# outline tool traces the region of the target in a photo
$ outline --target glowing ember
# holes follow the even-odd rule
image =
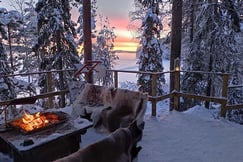
[[[28,131],[33,131],[31,130],[36,129],[44,126],[48,123],[50,122],[46,119],[46,117],[42,115],[41,117],[40,113],[41,112],[39,112],[33,115],[29,114],[28,115],[25,111],[24,113],[24,115],[22,119],[22,120],[24,124],[23,125],[25,130]]]
[[[47,127],[51,125],[54,125],[59,123],[63,121],[64,119],[64,117],[59,117],[58,114],[54,113],[47,112],[45,113],[40,113],[40,112],[33,114],[29,114],[25,112],[24,113],[23,117],[20,118],[12,121],[11,122],[10,124],[14,127],[19,129],[25,132],[33,132],[33,131],[41,129]]]

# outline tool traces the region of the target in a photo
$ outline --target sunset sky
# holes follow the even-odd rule
[[[134,0],[97,0],[98,12],[106,17],[108,17],[110,21],[110,25],[111,27],[115,27],[114,32],[117,37],[115,41],[115,50],[137,51],[136,50],[137,46],[137,42],[133,39],[132,33],[128,30],[127,26],[129,25],[129,12],[134,10]],[[5,7],[9,10],[13,9],[10,5],[11,2],[8,0],[3,0],[0,4],[1,7]]]
[[[133,38],[132,33],[128,30],[127,26],[129,25],[129,13],[130,11],[134,11],[134,0],[97,0],[98,10],[101,13],[108,17],[110,21],[110,25],[116,29],[114,31],[117,36],[117,38],[115,41],[115,50],[119,50],[136,51],[137,45],[138,44]]]

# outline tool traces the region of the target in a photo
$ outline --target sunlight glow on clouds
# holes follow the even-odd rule
[[[132,51],[136,51],[138,43],[137,40],[135,40],[132,36],[131,31],[124,29],[118,29],[114,31],[117,37],[115,40],[115,50],[119,50]]]
[[[127,51],[135,52],[137,48],[137,43],[135,42],[115,42],[115,45],[114,50],[118,50]]]
[[[138,41],[134,39],[132,34],[127,28],[129,24],[129,12],[134,10],[134,0],[127,0],[123,1],[119,0],[97,0],[98,9],[102,14],[103,15],[108,17],[110,22],[110,27],[115,27],[114,32],[117,37],[115,40],[115,46],[114,50],[134,51],[136,51],[138,45]]]

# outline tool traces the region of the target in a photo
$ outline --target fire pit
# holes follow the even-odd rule
[[[57,159],[68,155],[76,151],[80,148],[81,134],[85,134],[88,128],[92,127],[92,123],[87,120],[82,118],[72,119],[68,114],[61,112],[44,112],[46,113],[28,114],[26,113],[23,117],[16,119],[12,120],[9,124],[11,127],[16,128],[5,132],[0,132],[0,152],[8,154],[13,158],[14,162],[51,162]]]
[[[25,134],[29,134],[43,130],[65,122],[66,120],[67,122],[67,114],[66,114],[62,112],[47,112],[43,113],[39,112],[34,114],[29,114],[25,112],[24,113],[23,117],[16,119],[15,119],[10,122],[10,126],[11,126],[16,129]]]

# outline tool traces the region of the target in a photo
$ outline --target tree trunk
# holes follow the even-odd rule
[[[11,36],[11,32],[10,25],[7,25],[8,33],[8,41],[9,45],[10,59],[11,68],[13,71],[14,66],[13,68],[14,65],[13,64],[13,56],[12,49]]]
[[[208,71],[211,72],[212,72],[213,68],[213,56],[212,56],[214,51],[213,48],[214,48],[214,44],[212,43],[214,43],[212,40],[211,45],[209,51],[209,60]],[[212,83],[212,79],[209,73],[208,78],[208,80],[206,92],[206,96],[211,96],[212,86],[213,88]],[[211,8],[211,13],[215,15],[217,14],[217,0],[209,0],[208,4],[213,4],[214,2],[214,4]],[[209,24],[209,30],[210,32],[213,31],[211,37],[215,38],[215,26],[213,22],[210,23],[212,24]],[[205,107],[208,108],[209,108],[210,104],[210,102],[206,101],[205,103]],[[210,20],[212,21],[214,20]]]
[[[170,65],[170,70],[173,71],[174,69],[174,62],[176,58],[179,58],[180,60],[181,52],[181,40],[182,22],[182,7],[183,1],[181,0],[173,0],[172,7],[172,23],[171,46]],[[174,90],[175,76],[173,73],[171,73],[170,78],[170,92],[172,92]],[[174,106],[174,101],[171,97],[170,103],[170,107],[173,108]]]
[[[212,82],[212,80],[210,74],[208,76],[208,80],[206,92],[206,96],[211,96]],[[212,70],[212,65],[213,61],[212,54],[210,54],[209,67],[209,72],[213,71]],[[210,102],[206,101],[205,103],[205,107],[208,108],[209,108]]]
[[[84,37],[84,63],[87,65],[89,65],[88,61],[92,61],[92,48],[91,31],[91,0],[83,0],[83,21],[84,25],[83,29]],[[87,72],[85,76],[87,82],[89,83],[93,83],[93,73],[91,70],[88,74]]]
[[[191,0],[190,3],[191,10],[190,15],[190,44],[193,40],[194,36],[194,14],[195,0]]]
[[[64,88],[64,78],[63,71],[60,71],[59,74],[59,88],[60,90],[64,90],[65,86]],[[60,53],[62,50],[62,48],[59,40],[61,40],[60,35],[60,30],[59,32],[58,30],[56,39],[57,45],[57,53]],[[61,94],[63,95],[60,95],[60,106],[61,108],[65,107],[65,94]],[[61,56],[58,61],[58,70],[62,70],[63,66],[63,61],[62,56]]]

